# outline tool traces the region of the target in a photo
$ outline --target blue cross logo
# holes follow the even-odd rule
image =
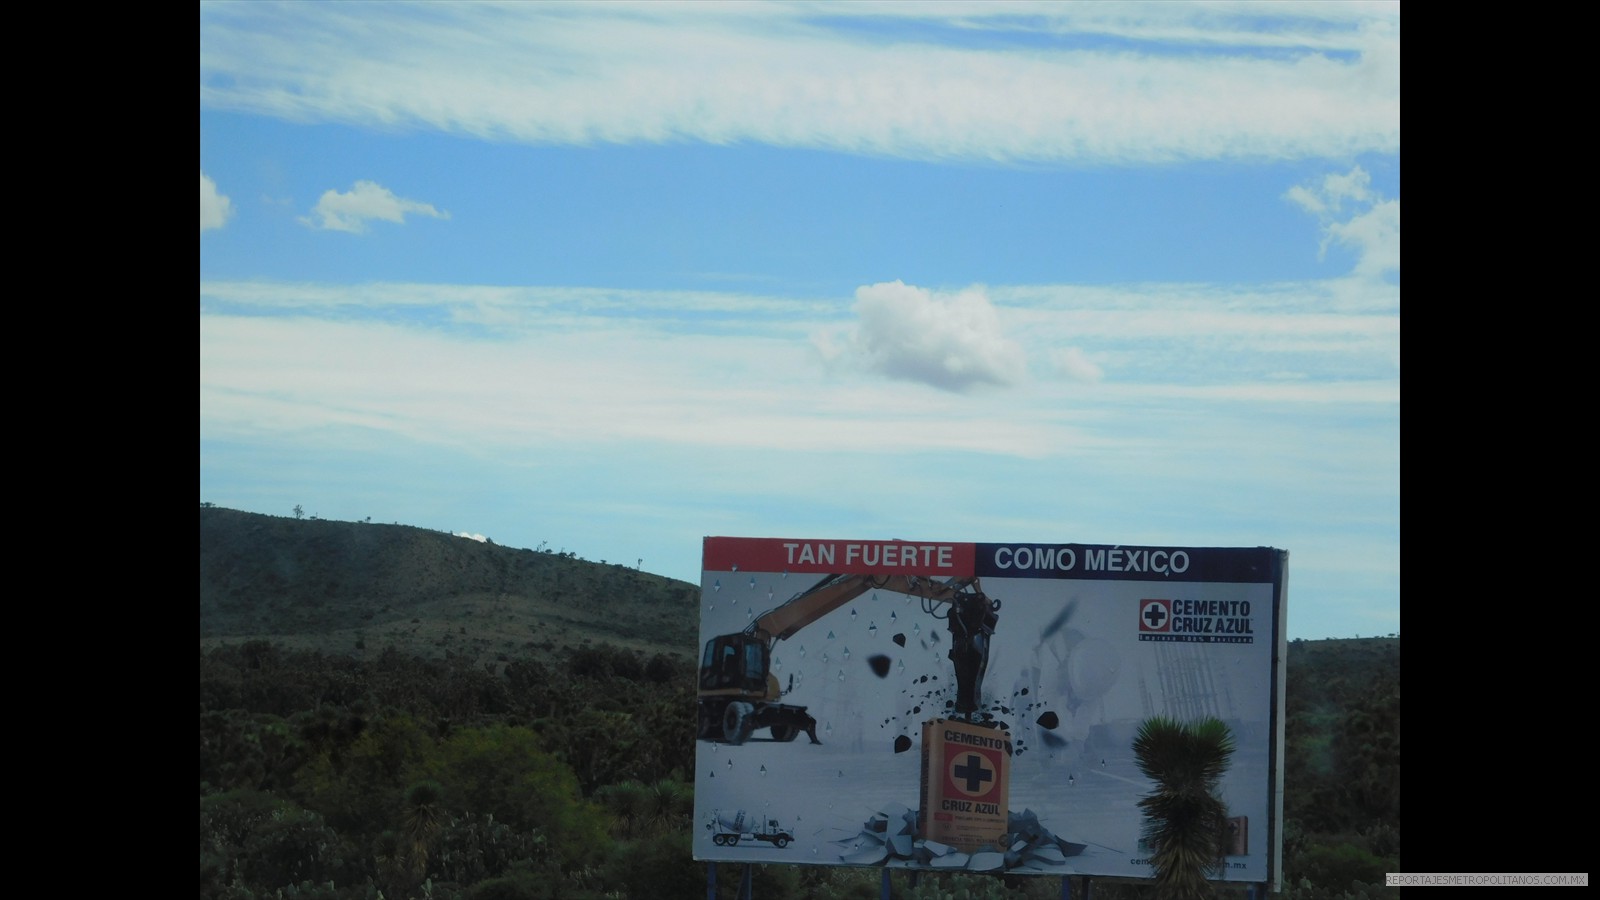
[[[1156,631],[1163,630],[1170,618],[1169,612],[1164,603],[1157,600],[1145,600],[1140,615],[1143,630]]]
[[[993,781],[994,777],[993,771],[984,767],[982,757],[977,754],[968,754],[966,763],[956,765],[951,770],[956,779],[965,781],[965,791],[970,794],[975,794],[979,793],[985,782]]]

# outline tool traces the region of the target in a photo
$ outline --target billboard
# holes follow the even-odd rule
[[[703,548],[694,851],[698,860],[891,867],[1055,875],[1151,877],[1138,803],[1153,787],[1137,766],[1131,744],[1142,722],[1156,716],[1188,721],[1214,716],[1229,725],[1238,745],[1220,788],[1231,826],[1223,880],[1276,883],[1279,866],[1286,552],[1277,549],[707,537]]]

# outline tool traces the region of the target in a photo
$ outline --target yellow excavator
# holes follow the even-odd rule
[[[921,598],[924,613],[947,621],[952,645],[947,655],[954,662],[957,690],[953,717],[972,721],[977,713],[1000,601],[983,594],[977,577],[942,581],[926,577],[899,575],[827,575],[810,588],[757,617],[741,632],[714,637],[706,643],[699,672],[698,738],[742,745],[757,729],[768,728],[773,741],[792,741],[803,730],[814,744],[821,744],[816,734],[816,719],[801,706],[779,702],[786,693],[770,669],[773,646],[872,589]]]

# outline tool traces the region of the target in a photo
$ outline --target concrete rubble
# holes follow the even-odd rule
[[[1066,863],[1068,858],[1082,853],[1088,845],[1058,837],[1042,825],[1032,810],[1008,813],[1008,830],[997,846],[986,846],[968,854],[946,844],[916,838],[918,811],[899,804],[887,804],[865,821],[859,836],[835,842],[843,848],[839,855],[842,862],[851,865],[900,867],[1020,874],[1075,874]]]

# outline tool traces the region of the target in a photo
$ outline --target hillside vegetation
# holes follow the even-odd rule
[[[550,652],[591,642],[644,651],[694,655],[698,586],[616,564],[589,562],[552,550],[515,549],[412,526],[292,519],[203,506],[200,511],[200,632],[203,648],[252,639],[366,659],[386,648],[426,657],[464,656],[484,663],[521,653]]]
[[[199,855],[201,900],[543,900],[549,898],[704,898],[707,870],[690,857],[698,589],[694,585],[560,552],[506,548],[409,526],[282,518],[205,507],[201,510]],[[1288,654],[1284,895],[1291,900],[1344,900],[1390,894],[1382,874],[1399,870],[1399,652],[1399,638],[1291,643]],[[754,868],[756,898],[877,898],[878,870],[775,866]],[[1059,879],[930,874],[917,886],[895,879],[898,900],[1060,897]],[[1095,879],[1098,900],[1157,900],[1148,885]],[[722,865],[719,896],[735,897],[739,870]]]

